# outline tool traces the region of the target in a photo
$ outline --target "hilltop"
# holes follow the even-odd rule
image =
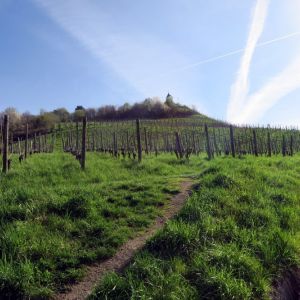
[[[130,120],[138,118],[143,119],[158,119],[181,118],[186,118],[192,116],[209,120],[209,123],[214,120],[200,113],[194,108],[190,108],[189,106],[174,102],[173,98],[169,93],[164,101],[157,97],[151,98],[147,98],[143,101],[132,104],[126,103],[118,107],[113,105],[105,105],[98,108],[86,108],[81,105],[77,105],[74,111],[70,112],[65,108],[58,108],[48,112],[43,110],[41,110],[39,114],[35,115],[28,112],[21,114],[15,109],[17,108],[9,107],[2,112],[0,112],[0,118],[1,120],[6,113],[9,116],[11,129],[18,135],[25,132],[26,124],[28,124],[30,131],[43,132],[54,129],[55,125],[59,123],[63,123],[75,121],[81,121],[83,116],[87,116],[88,121],[107,121]]]

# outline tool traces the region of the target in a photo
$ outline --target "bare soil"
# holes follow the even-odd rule
[[[271,295],[271,299],[276,300],[299,300],[300,298],[300,270],[299,268],[295,268],[291,270],[284,273],[281,279],[275,284],[274,289]]]
[[[57,294],[53,299],[74,300],[81,300],[86,299],[88,295],[90,295],[96,285],[108,271],[121,271],[132,259],[136,252],[143,248],[147,240],[153,236],[158,230],[162,228],[167,221],[179,212],[186,200],[194,182],[186,181],[181,183],[180,193],[172,197],[168,205],[164,208],[162,216],[156,218],[156,219],[152,226],[148,228],[141,234],[125,243],[117,252],[114,256],[106,260],[92,264],[86,267],[86,274],[82,281],[70,286],[66,287],[66,292]]]

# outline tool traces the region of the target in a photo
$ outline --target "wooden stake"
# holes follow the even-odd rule
[[[267,142],[268,152],[268,156],[271,157],[272,155],[271,139],[271,136],[269,131],[268,130],[267,137]]]
[[[286,156],[286,151],[287,153],[286,148],[286,139],[284,134],[283,133],[282,142],[282,155],[285,156]]]
[[[253,142],[254,152],[255,156],[258,156],[258,152],[257,139],[256,131],[257,130],[253,129]]]
[[[235,149],[234,134],[233,127],[234,126],[230,125],[230,137],[231,149],[231,153],[234,158],[235,156]]]
[[[9,128],[9,117],[8,115],[4,115],[3,130],[3,160],[3,172],[6,173],[7,173],[8,169],[8,146]]]
[[[25,156],[24,154],[25,160],[27,158],[28,154],[28,122],[26,125],[26,132],[25,147]]]
[[[149,153],[148,146],[148,141],[146,128],[144,128],[144,132],[145,142],[145,152],[148,156]]]
[[[294,148],[293,150],[294,142],[293,135],[291,135],[290,140],[290,156],[293,156],[294,154]]]
[[[117,159],[118,155],[118,151],[117,138],[115,130],[113,133],[113,153],[114,157],[116,157]]]
[[[204,129],[205,129],[206,143],[206,148],[209,161],[210,160],[212,159],[211,148],[209,136],[208,127],[206,123]]]
[[[140,125],[140,120],[138,119],[136,119],[136,132],[137,140],[138,156],[138,162],[141,162],[142,160],[142,149],[141,142]]]
[[[176,144],[176,149],[178,153],[180,159],[184,158],[183,157],[183,153],[182,146],[180,139],[179,133],[177,132],[175,132]]]
[[[86,141],[87,127],[86,129],[87,123],[87,119],[86,115],[83,119],[82,126],[82,145],[81,162],[81,169],[84,170],[85,168],[86,152]]]
[[[76,151],[79,151],[79,125],[77,120],[76,123]]]

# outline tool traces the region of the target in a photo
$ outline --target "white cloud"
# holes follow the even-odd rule
[[[245,102],[248,93],[249,87],[249,82],[248,77],[251,63],[256,46],[263,30],[268,10],[269,0],[257,0],[253,15],[247,42],[243,57],[242,58],[239,70],[237,74],[236,80],[231,88],[231,93],[228,106],[227,113],[227,119],[231,121],[236,122]]]
[[[241,113],[235,118],[235,123],[257,122],[264,114],[268,110],[278,102],[279,100],[300,87],[300,56],[299,56],[291,62],[285,69],[275,76],[268,81],[260,90],[253,94],[249,96],[247,104]]]

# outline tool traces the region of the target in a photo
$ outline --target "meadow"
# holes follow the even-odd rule
[[[218,158],[213,161],[205,162],[197,179],[198,189],[194,191],[177,217],[171,221],[149,241],[145,247],[121,274],[110,273],[99,284],[90,299],[270,299],[274,291],[276,281],[288,270],[299,266],[300,242],[300,155],[285,160],[280,157],[268,158],[264,157],[254,158],[248,156],[242,159]]]
[[[87,153],[86,171],[82,171],[78,162],[69,154],[60,152],[44,154],[34,154],[21,164],[15,163],[10,171],[0,176],[0,247],[1,251],[0,266],[0,295],[5,298],[48,298],[64,288],[65,284],[79,280],[84,274],[83,265],[112,256],[118,247],[149,225],[162,210],[169,198],[178,191],[179,183],[187,177],[199,173],[203,159],[194,158],[189,161],[178,161],[170,155],[151,156],[144,159],[142,165],[132,160],[115,159],[105,154]]]

